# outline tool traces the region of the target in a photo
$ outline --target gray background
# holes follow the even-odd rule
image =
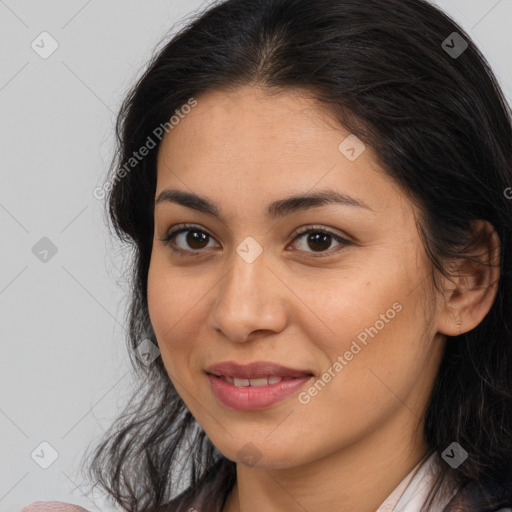
[[[56,500],[77,503],[92,511],[113,509],[97,491],[92,493],[78,473],[79,460],[88,444],[98,440],[129,397],[132,381],[123,335],[127,300],[126,275],[122,274],[128,254],[107,232],[101,202],[92,195],[93,189],[102,183],[113,151],[114,116],[125,94],[162,38],[180,28],[189,14],[209,4],[198,0],[104,1],[94,0],[0,1],[0,177],[0,226],[2,237],[0,275],[0,512],[16,511],[35,500]],[[437,4],[455,17],[470,34],[492,65],[510,102],[512,97],[512,0],[438,0]],[[39,52],[51,50],[51,41],[38,36],[46,30],[58,44],[57,50],[45,60],[30,46],[34,40]],[[53,452],[41,443],[47,442],[57,451],[57,458],[46,470],[39,466],[51,462]],[[39,242],[46,236],[58,251],[43,253],[48,241]]]

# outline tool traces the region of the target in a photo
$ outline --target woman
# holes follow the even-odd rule
[[[125,510],[254,512],[259,511],[503,511],[512,506],[512,204],[506,191],[512,184],[512,135],[510,111],[488,65],[466,33],[437,8],[422,0],[226,0],[208,9],[160,50],[123,105],[118,122],[119,151],[104,191],[109,191],[109,212],[118,236],[134,245],[133,298],[130,313],[130,351],[145,380],[130,406],[112,428],[91,461],[91,477]],[[185,484],[177,479],[182,465],[190,472]]]

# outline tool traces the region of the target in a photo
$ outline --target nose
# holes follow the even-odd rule
[[[286,301],[286,288],[269,267],[264,252],[252,263],[247,262],[234,251],[231,268],[220,282],[217,296],[209,314],[208,325],[218,333],[233,342],[245,342],[257,336],[274,334],[282,331],[285,327],[287,322]]]

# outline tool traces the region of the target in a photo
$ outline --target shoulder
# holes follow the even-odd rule
[[[22,508],[21,512],[90,512],[84,508],[80,506],[64,502],[50,501],[36,501],[31,504],[26,506]]]

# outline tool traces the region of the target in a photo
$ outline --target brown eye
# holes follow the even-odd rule
[[[301,240],[303,244],[299,244],[299,250],[311,253],[319,253],[322,257],[326,252],[329,256],[333,251],[329,251],[333,242],[337,242],[339,246],[343,247],[351,243],[351,242],[336,234],[324,229],[309,227],[309,228],[302,230],[296,237],[294,241]]]
[[[193,226],[179,225],[172,229],[162,241],[171,248],[174,252],[181,253],[199,254],[204,249],[208,247],[209,241],[214,239],[209,234],[202,230]]]
[[[310,247],[313,251],[317,251],[317,250],[321,251],[326,250],[330,247],[332,240],[332,235],[321,233],[314,233],[308,235],[307,240],[308,247]]]
[[[201,249],[205,247],[207,243],[209,236],[205,233],[201,231],[197,230],[189,230],[183,233],[187,233],[185,237],[185,242],[194,250]]]

